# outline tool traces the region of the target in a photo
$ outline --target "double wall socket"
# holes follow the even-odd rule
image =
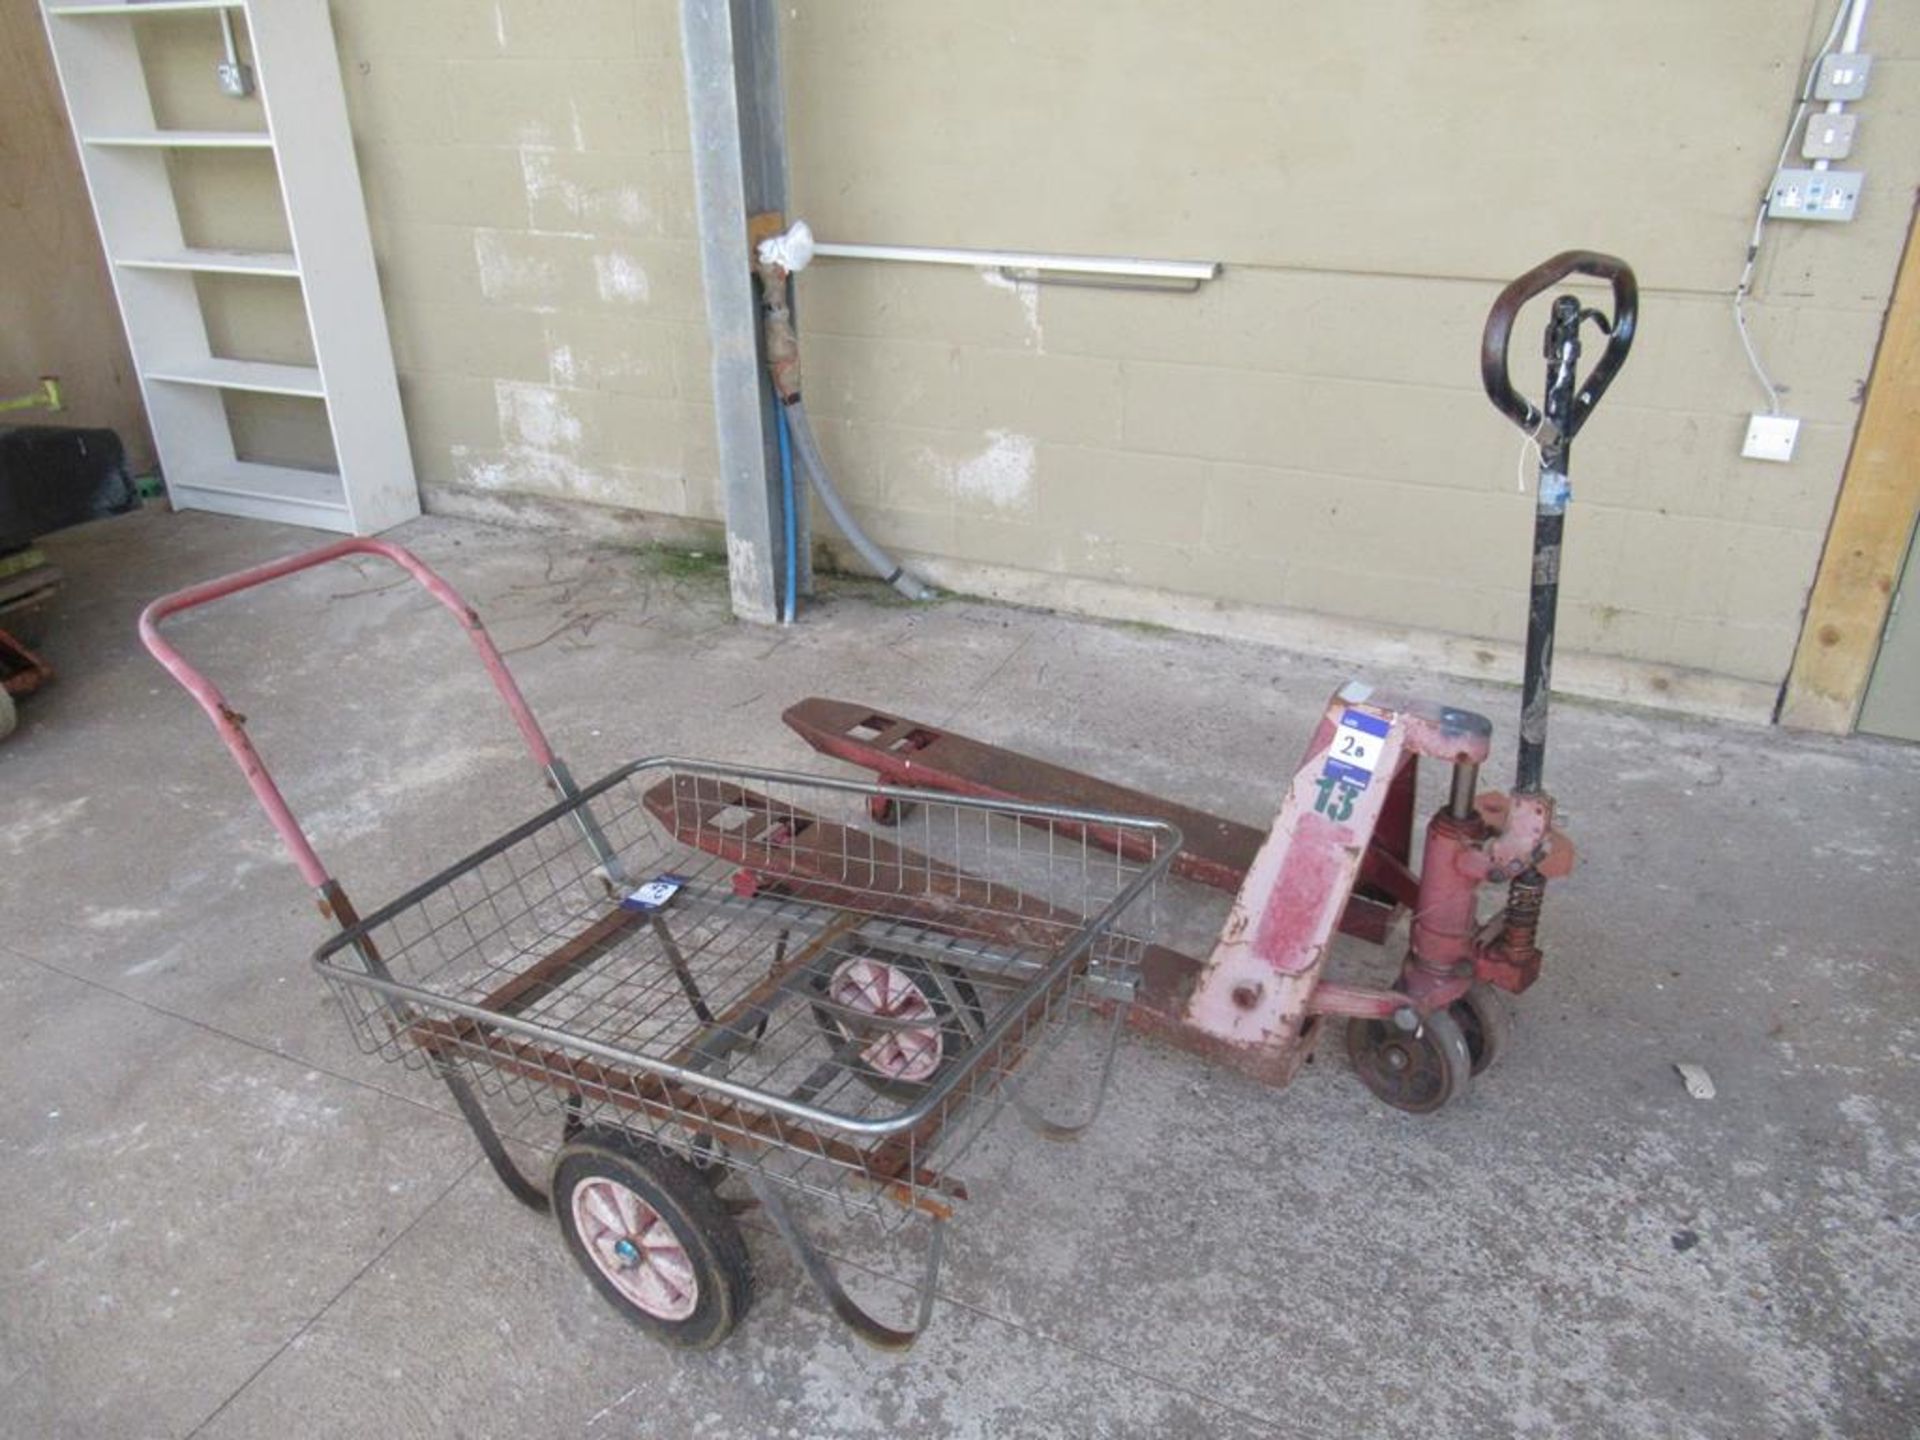
[[[1862,172],[1806,169],[1781,169],[1776,175],[1769,193],[1767,214],[1770,218],[1836,222],[1851,221],[1854,217],[1863,178]]]
[[[1792,460],[1800,422],[1797,418],[1768,414],[1756,414],[1751,417],[1742,448],[1742,455],[1747,458],[1785,463]]]

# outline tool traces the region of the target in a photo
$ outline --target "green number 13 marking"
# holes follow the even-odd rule
[[[1348,781],[1329,775],[1320,778],[1316,783],[1317,795],[1314,807],[1316,812],[1324,814],[1332,821],[1343,822],[1351,818],[1354,802],[1361,792],[1361,788]]]

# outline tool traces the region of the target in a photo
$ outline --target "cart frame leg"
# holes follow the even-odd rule
[[[741,1167],[742,1176],[785,1243],[835,1315],[869,1346],[886,1351],[903,1351],[911,1347],[928,1326],[936,1294],[936,1283],[944,1252],[945,1222],[934,1219],[918,1295],[916,1321],[911,1329],[903,1330],[882,1324],[846,1292],[828,1260],[801,1231],[782,1198],[780,1185],[755,1168]]]
[[[1085,1114],[1077,1121],[1063,1122],[1050,1119],[1025,1097],[1026,1076],[1016,1076],[1010,1095],[1011,1104],[1027,1127],[1042,1138],[1057,1142],[1075,1142],[1094,1122],[1102,1112],[1109,1093],[1119,1036],[1124,1026],[1127,1006],[1114,1004],[1106,1020],[1107,1033],[1096,1092]]]
[[[1012,1080],[1007,1095],[1015,1111],[1031,1131],[1045,1139],[1058,1142],[1075,1142],[1102,1113],[1109,1089],[1119,1037],[1129,1005],[1111,1004],[1107,1022],[1107,1036],[1095,1095],[1083,1117],[1076,1121],[1064,1122],[1051,1119],[1024,1097],[1027,1077],[1023,1072]],[[940,964],[929,965],[929,973],[947,1001],[950,1011],[958,1017],[972,1044],[981,1038],[982,1028],[978,1020],[963,1003],[950,975]]]
[[[529,1178],[508,1153],[498,1130],[465,1077],[443,1063],[437,1069],[495,1173],[515,1199],[537,1213],[551,1213],[551,1199],[546,1189]]]

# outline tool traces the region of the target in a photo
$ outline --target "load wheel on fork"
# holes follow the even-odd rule
[[[1394,1020],[1349,1019],[1346,1029],[1347,1049],[1356,1074],[1375,1095],[1393,1107],[1412,1113],[1431,1113],[1464,1095],[1476,1066],[1464,1031],[1448,1010],[1426,1015],[1413,1030],[1404,1029]]]
[[[895,827],[904,819],[911,809],[911,804],[888,796],[870,795],[867,801],[869,818],[876,824],[886,827]]]
[[[727,1338],[747,1311],[754,1291],[751,1261],[736,1222],[714,1190],[686,1160],[666,1150],[592,1129],[557,1152],[550,1179],[553,1208],[568,1248],[601,1295],[637,1325],[671,1346],[704,1350]]]
[[[814,1020],[831,1046],[850,1053],[848,1065],[854,1075],[879,1094],[903,1100],[914,1100],[963,1057],[972,1036],[984,1026],[984,1015],[975,989],[960,971],[902,953],[873,947],[847,958],[815,982]]]
[[[1505,1051],[1510,1025],[1510,1011],[1504,996],[1492,986],[1477,982],[1458,1000],[1448,1007],[1448,1012],[1462,1031],[1470,1054],[1472,1075],[1478,1077]]]

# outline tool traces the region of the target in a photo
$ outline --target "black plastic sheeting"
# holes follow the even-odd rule
[[[0,552],[21,547],[50,532],[95,518],[127,512],[140,506],[139,495],[127,469],[122,442],[113,430],[52,426],[0,427]]]

